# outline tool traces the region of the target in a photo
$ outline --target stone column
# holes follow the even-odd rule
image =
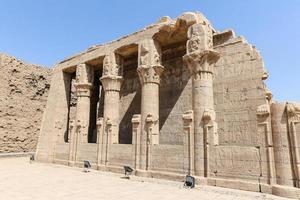
[[[195,127],[194,125],[195,143],[195,174],[199,176],[205,176],[205,172],[208,160],[205,154],[206,144],[204,132],[204,126],[205,124],[203,116],[205,111],[208,112],[214,113],[213,85],[213,69],[214,65],[219,58],[219,54],[213,50],[212,35],[212,30],[209,25],[199,24],[195,24],[190,27],[188,31],[187,54],[183,58],[186,64],[190,71],[192,77],[193,91],[193,96],[192,105],[194,113],[194,119]]]
[[[140,125],[141,119],[141,115],[139,114],[134,114],[132,118],[132,145],[134,145],[134,156],[135,160],[134,165],[136,169],[139,165],[140,151],[140,137],[141,129]]]
[[[103,134],[103,118],[101,117],[99,118],[98,118],[96,123],[97,129],[97,136],[98,152],[97,157],[98,157],[97,161],[97,165],[98,167],[101,163],[102,165],[102,155],[103,137],[104,139]]]
[[[102,84],[104,91],[104,131],[103,142],[102,150],[103,148],[102,157],[103,163],[106,164],[108,163],[108,157],[110,145],[119,143],[119,111],[120,90],[122,81],[123,80],[121,76],[122,70],[121,61],[121,57],[112,53],[110,53],[105,56],[103,63],[103,74],[100,80]]]
[[[146,156],[147,148],[147,143],[154,144],[159,144],[159,90],[160,76],[164,69],[161,64],[160,55],[160,49],[157,43],[152,39],[146,39],[141,41],[139,45],[138,67],[137,70],[139,77],[141,85],[142,90],[141,99],[141,125],[142,129],[141,136],[141,150],[140,169],[146,170],[147,166],[146,167],[147,155]],[[145,121],[150,114],[152,121],[151,130],[150,140],[148,143],[147,138],[149,123]]]
[[[188,175],[194,175],[194,159],[195,161],[194,152],[194,129],[193,112],[192,110],[188,110],[182,115],[184,135],[184,161],[185,171],[186,171]]]
[[[70,126],[69,137],[69,161],[68,165],[73,166],[73,161],[75,160],[74,155],[75,147],[77,139],[77,134],[75,132],[74,127],[75,129],[75,124],[74,120],[70,120],[70,124],[69,128]]]
[[[275,184],[276,182],[275,166],[274,163],[275,163],[274,158],[273,140],[271,126],[271,118],[270,105],[267,101],[267,104],[260,105],[257,109],[257,119],[258,125],[257,123],[258,133],[266,140],[264,141],[265,147],[264,145],[266,152],[266,157],[268,172],[268,183],[271,185]],[[259,175],[262,176],[262,175],[263,174]]]
[[[77,98],[76,119],[76,126],[80,126],[80,129],[76,128],[79,132],[78,138],[81,143],[87,143],[88,141],[89,120],[90,116],[90,101],[91,91],[93,80],[93,71],[92,67],[88,66],[88,65],[84,63],[78,65],[76,71],[76,81],[75,86],[77,94]]]
[[[288,122],[288,131],[290,138],[292,156],[294,173],[295,175],[295,186],[299,188],[300,186],[300,146],[299,141],[300,141],[299,137],[300,129],[300,104],[291,103],[287,103],[286,107]]]

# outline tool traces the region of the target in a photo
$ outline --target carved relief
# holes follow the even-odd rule
[[[288,117],[289,117],[291,121],[300,121],[300,105],[291,103],[287,103],[287,106],[286,106]]]
[[[193,24],[188,30],[187,36],[188,35],[187,50],[188,53],[191,53],[195,51],[201,51],[211,49],[213,48],[212,33],[212,31],[210,27],[206,25],[200,24]]]
[[[258,117],[268,117],[270,113],[270,105],[266,104],[262,104],[264,105],[260,105],[257,109],[257,112],[256,113]]]
[[[160,76],[162,73],[164,68],[161,66],[148,66],[142,65],[137,68],[137,70],[142,86],[145,83],[150,83],[150,82],[159,84],[160,82]]]
[[[158,83],[159,85],[160,80],[160,76],[163,71],[164,68],[161,64],[160,49],[158,45],[154,40],[150,39],[146,39],[141,42],[139,46],[139,65],[137,71],[142,85],[143,84],[149,82]]]
[[[203,114],[202,119],[206,124],[212,121],[215,121],[215,111],[211,109],[205,109]]]
[[[78,65],[76,69],[76,82],[77,84],[84,83],[92,83],[93,81],[94,76],[93,69],[92,67],[84,63],[82,63]]]
[[[161,51],[159,45],[152,39],[144,39],[139,45],[139,61],[138,66],[145,65],[149,66],[148,65],[152,66],[161,65],[161,55],[160,57]]]
[[[111,76],[109,75],[118,76],[122,76],[123,68],[123,58],[118,54],[112,53],[106,54],[103,61],[103,76]]]
[[[218,61],[219,57],[219,53],[213,50],[212,33],[211,28],[205,25],[199,24],[194,24],[189,28],[188,32],[187,53],[183,58],[192,75],[196,78],[205,78],[205,74],[209,73],[212,74],[213,72],[213,68],[214,64]],[[205,73],[201,77],[201,72]]]

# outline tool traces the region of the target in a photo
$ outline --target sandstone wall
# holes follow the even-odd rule
[[[268,172],[265,160],[265,153],[264,135],[258,132],[256,112],[258,106],[266,103],[266,89],[262,79],[264,72],[264,66],[263,61],[257,50],[253,46],[249,44],[241,37],[233,37],[222,44],[215,46],[215,49],[220,53],[221,57],[215,66],[214,93],[214,98],[216,113],[216,119],[218,126],[218,136],[219,144],[213,147],[212,158],[215,162],[211,167],[211,172],[218,176],[226,178],[231,177],[246,179],[256,181],[260,178],[267,178]]]
[[[46,102],[50,85],[50,70],[42,67],[25,63],[13,57],[4,54],[0,54],[0,153],[5,152],[28,152],[35,151],[36,147],[41,124],[43,112],[46,105]]]

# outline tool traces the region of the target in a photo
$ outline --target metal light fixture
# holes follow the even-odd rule
[[[129,166],[123,166],[124,168],[125,177],[123,177],[129,179],[130,178],[129,175],[131,175],[131,174],[134,170]]]
[[[195,178],[193,176],[187,175],[186,174],[186,179],[184,183],[184,187],[190,188],[194,188],[195,186]]]
[[[84,172],[89,172],[89,170],[91,167],[91,165],[89,161],[85,160],[83,161],[84,165]]]

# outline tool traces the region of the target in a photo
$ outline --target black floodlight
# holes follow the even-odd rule
[[[30,163],[32,163],[35,159],[34,155],[31,155],[30,158]]]
[[[133,170],[130,166],[124,166],[125,179],[126,178],[130,179],[129,178],[129,174],[130,176],[131,174],[133,171]]]
[[[83,161],[84,163],[84,172],[89,172],[89,170],[91,167],[91,165],[89,161],[85,160]]]
[[[195,178],[189,175],[186,175],[186,179],[184,185],[185,187],[190,188],[194,188],[195,186]]]

